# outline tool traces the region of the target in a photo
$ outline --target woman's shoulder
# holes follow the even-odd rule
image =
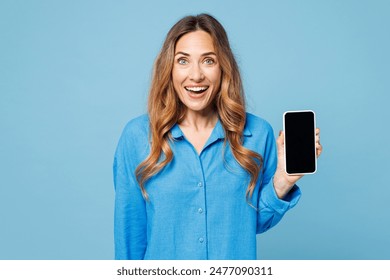
[[[142,128],[149,125],[149,118],[147,114],[143,114],[131,119],[130,119],[126,125],[126,127],[131,128]]]
[[[128,121],[124,128],[123,133],[125,135],[135,137],[148,137],[149,131],[149,118],[147,114],[143,114],[143,115],[138,116]]]
[[[261,117],[250,113],[246,113],[246,120],[245,129],[247,129],[252,133],[258,133],[262,134],[267,133],[273,133],[273,131],[272,127],[268,121]]]

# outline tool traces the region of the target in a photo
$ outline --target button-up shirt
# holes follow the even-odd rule
[[[199,154],[185,136],[177,124],[170,130],[172,138],[169,143],[174,155],[171,162],[146,182],[145,187],[150,199],[144,199],[135,175],[135,169],[150,153],[149,136],[149,118],[144,115],[130,121],[125,127],[118,144],[114,159],[115,215],[114,235],[115,239],[115,259],[256,259],[256,234],[264,232],[278,223],[286,212],[298,202],[301,192],[296,185],[282,200],[277,197],[273,185],[273,177],[277,164],[276,144],[271,126],[263,119],[248,113],[243,134],[243,145],[248,149],[255,151],[263,157],[263,167],[252,196],[248,201],[245,194],[250,180],[250,174],[237,163],[230,149],[229,143],[225,142],[225,132],[219,119],[202,150]]]

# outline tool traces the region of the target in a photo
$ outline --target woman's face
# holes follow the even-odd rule
[[[212,108],[211,104],[220,88],[221,80],[221,71],[214,47],[213,41],[210,35],[204,31],[196,31],[185,34],[181,37],[176,44],[175,51],[175,58],[172,72],[172,76],[174,88],[182,103],[191,111],[204,114],[209,112]]]

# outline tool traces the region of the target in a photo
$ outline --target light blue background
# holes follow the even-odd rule
[[[301,179],[300,183],[303,193],[300,203],[273,229],[259,237],[258,257],[264,259],[390,259],[389,146],[390,14],[390,1],[328,1],[182,1],[36,1],[2,0],[0,6],[0,259],[113,259],[113,189],[111,168],[115,147],[122,129],[128,120],[144,112],[153,61],[169,28],[184,15],[205,12],[211,13],[221,21],[227,30],[243,76],[250,111],[267,119],[277,132],[282,128],[282,115],[285,110],[312,109],[316,111],[324,152],[319,161],[319,173]]]

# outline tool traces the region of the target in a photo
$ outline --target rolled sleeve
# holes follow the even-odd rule
[[[301,196],[301,192],[298,186],[294,185],[290,192],[286,195],[284,199],[280,199],[277,195],[273,186],[273,180],[270,180],[267,184],[263,185],[260,195],[258,211],[259,211],[258,218],[257,233],[261,233],[267,231],[278,223],[282,218],[286,212],[295,206],[298,202]]]
[[[260,197],[260,202],[261,206],[265,206],[265,207],[273,209],[281,215],[282,215],[297,204],[301,195],[301,191],[297,185],[294,185],[288,194],[282,199],[278,198],[274,188],[272,180],[264,187]]]

